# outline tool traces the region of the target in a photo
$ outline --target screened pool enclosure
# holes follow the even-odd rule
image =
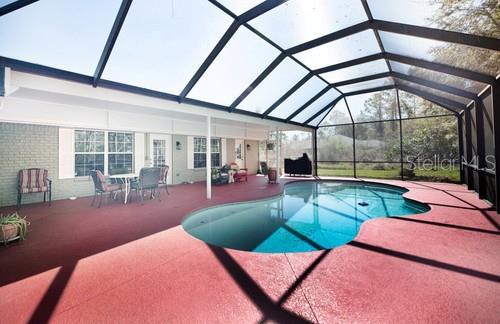
[[[107,0],[66,1],[62,0],[0,0],[0,95],[8,96],[4,82],[6,71],[16,71],[161,99],[308,128],[312,131],[313,153],[318,175],[368,176],[410,179],[417,177],[461,181],[498,207],[500,202],[500,177],[496,173],[500,148],[500,94],[498,76],[500,69],[500,7],[496,0],[278,0],[168,0]]]

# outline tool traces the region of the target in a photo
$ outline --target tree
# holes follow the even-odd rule
[[[500,6],[498,0],[432,0],[432,2],[437,8],[434,15],[429,20],[430,23],[438,28],[472,34],[496,38],[500,38]],[[445,43],[431,49],[430,53],[437,61],[452,65],[477,71],[494,76],[498,74],[500,67],[500,52],[496,51],[461,45],[457,44]]]
[[[351,123],[351,120],[349,116],[345,113],[341,111],[336,107],[334,107],[330,112],[328,115],[321,124],[322,125],[334,125]]]
[[[383,91],[372,94],[370,98],[365,101],[364,106],[363,114],[364,120],[377,120],[398,119],[398,112],[395,91],[391,90],[392,91]]]
[[[364,109],[360,117],[361,121],[373,121],[394,120],[399,118],[397,105],[395,91],[383,91],[372,94],[364,103]],[[382,137],[384,134],[384,124],[378,122],[375,127],[376,127],[376,132],[378,137]]]
[[[500,7],[497,0],[432,0],[431,3],[438,7],[434,15],[429,19],[431,24],[443,29],[450,30],[496,38],[500,38]]]

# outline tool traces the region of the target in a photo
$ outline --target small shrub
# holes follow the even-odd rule
[[[415,171],[412,169],[403,168],[402,173],[401,175],[401,170],[400,173],[400,177],[402,174],[403,177],[410,178],[414,178],[415,176]]]

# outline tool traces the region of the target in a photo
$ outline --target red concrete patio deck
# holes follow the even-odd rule
[[[172,187],[170,197],[163,196],[163,201],[146,201],[143,207],[138,203],[124,205],[112,202],[98,209],[90,207],[90,199],[55,201],[51,207],[40,204],[27,205],[20,210],[31,222],[28,240],[0,248],[0,302],[2,323],[102,323],[163,323],[346,322],[411,323],[415,322],[484,323],[500,322],[500,246],[499,217],[471,192],[461,185],[391,181],[383,181],[406,187],[410,190],[405,196],[431,204],[431,212],[405,218],[377,219],[364,223],[356,239],[348,245],[328,251],[290,254],[260,254],[212,247],[190,236],[179,225],[182,218],[192,210],[219,203],[267,197],[281,193],[283,185],[266,185],[264,178],[251,176],[248,183],[214,187],[214,200],[206,201],[203,183]]]

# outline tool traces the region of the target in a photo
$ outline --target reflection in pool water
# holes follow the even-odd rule
[[[302,181],[291,183],[286,185],[282,196],[271,199],[217,206],[193,213],[184,220],[182,225],[188,233],[210,244],[230,248],[247,251],[275,253],[282,252],[300,252],[330,249],[347,243],[355,238],[362,223],[366,220],[380,217],[401,216],[422,213],[430,210],[427,205],[405,199],[401,195],[408,190],[402,188],[366,182],[344,181]]]

